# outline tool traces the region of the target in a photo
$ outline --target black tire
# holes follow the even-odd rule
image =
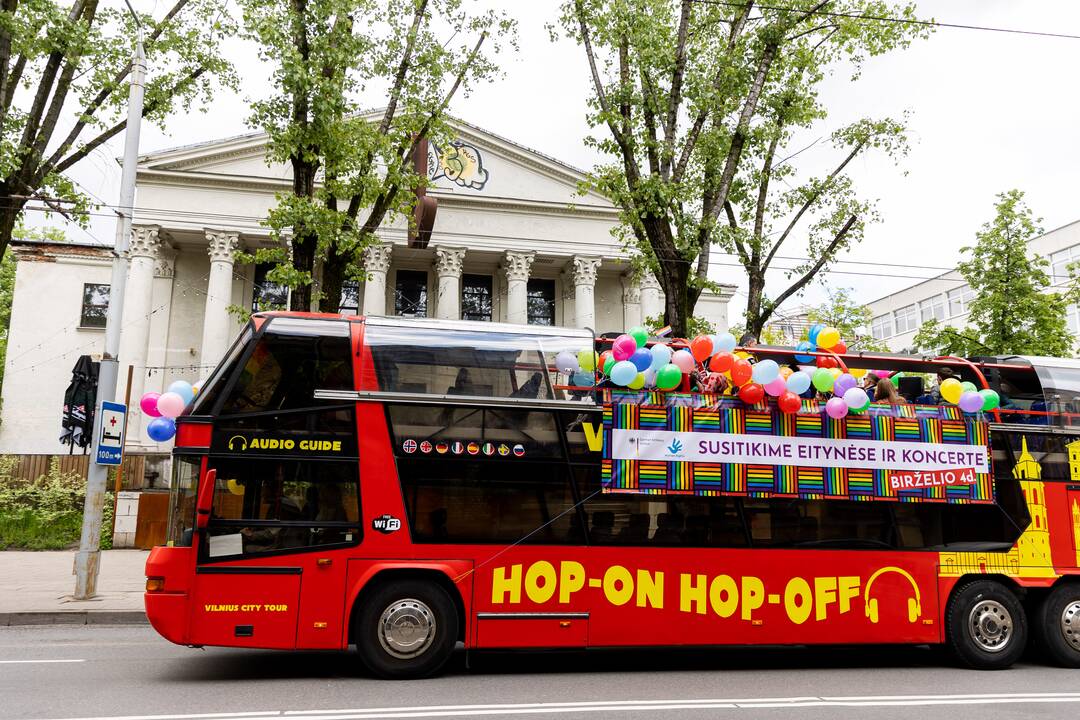
[[[387,679],[406,679],[428,677],[438,672],[450,657],[455,647],[459,630],[458,614],[453,600],[445,589],[435,583],[418,580],[398,580],[381,583],[362,598],[353,629],[353,639],[362,662],[374,674]],[[389,627],[398,627],[398,632],[388,628],[384,633],[383,620],[385,614]],[[424,633],[425,626],[431,633]]]
[[[1020,658],[1026,648],[1028,637],[1027,619],[1022,605],[1015,593],[1000,583],[988,580],[977,580],[965,584],[956,589],[950,599],[946,615],[946,636],[953,655],[964,664],[972,668],[994,670],[1008,668]]]
[[[1035,631],[1041,649],[1056,663],[1065,667],[1080,668],[1080,583],[1068,582],[1056,586],[1043,601],[1034,615]]]

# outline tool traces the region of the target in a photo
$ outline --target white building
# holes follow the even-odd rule
[[[625,250],[612,235],[618,212],[603,195],[577,193],[583,172],[469,124],[455,121],[458,140],[448,148],[429,147],[430,196],[439,202],[429,247],[409,248],[403,219],[379,229],[381,243],[366,252],[367,284],[347,290],[345,311],[591,327],[599,333],[621,330],[663,313],[663,299],[656,278],[631,275]],[[227,308],[264,309],[286,301],[283,289],[265,282],[265,267],[236,264],[234,252],[267,246],[271,241],[261,222],[275,203],[275,194],[290,189],[288,166],[265,164],[266,135],[257,133],[147,154],[140,158],[120,356],[122,386],[128,364],[134,368],[128,450],[164,457],[170,448],[147,439],[136,401],[146,391],[162,391],[173,379],[200,380],[218,362],[241,323]],[[109,249],[69,244],[15,242],[12,247],[18,261],[3,392],[0,454],[49,454],[67,452],[59,443],[62,398],[76,360],[83,353],[100,358],[110,275]],[[720,294],[702,297],[697,313],[725,330],[730,289]],[[155,472],[168,477],[160,461]]]
[[[867,303],[874,314],[870,330],[873,336],[886,342],[890,350],[899,352],[920,350],[914,347],[914,338],[923,323],[935,319],[946,325],[961,329],[967,325],[968,308],[973,292],[958,271],[951,271]],[[1028,243],[1028,250],[1032,255],[1046,257],[1050,263],[1051,284],[1058,287],[1068,281],[1068,264],[1080,259],[1080,220],[1031,239]],[[1069,330],[1074,334],[1080,334],[1080,315],[1076,306],[1070,306],[1067,318]]]

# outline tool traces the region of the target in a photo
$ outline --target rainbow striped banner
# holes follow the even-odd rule
[[[684,460],[614,459],[612,452],[613,430],[641,430],[745,435],[750,442],[769,437],[812,438],[967,446],[980,445],[989,448],[988,424],[978,419],[965,418],[950,406],[908,406],[901,412],[889,405],[873,406],[870,412],[837,420],[825,416],[820,405],[805,403],[802,412],[788,415],[765,403],[749,408],[731,398],[651,393],[612,393],[603,407],[604,445],[601,467],[603,491],[613,493],[661,494],[870,501],[959,503],[994,503],[993,472],[975,472],[975,484],[931,485],[918,488],[894,489],[893,470],[855,467],[805,467],[793,464],[699,462]]]

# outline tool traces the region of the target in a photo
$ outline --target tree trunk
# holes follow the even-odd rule
[[[682,338],[687,337],[690,310],[687,297],[688,289],[689,264],[683,263],[667,263],[661,262],[659,280],[665,295],[665,323],[671,326],[673,337]]]
[[[747,308],[745,314],[746,324],[744,332],[738,343],[743,345],[750,341],[757,342],[760,338],[765,321],[768,319],[768,315],[763,316],[761,309],[764,286],[764,275],[757,273],[748,273],[748,293]]]
[[[0,193],[0,229],[0,259],[2,259],[13,237],[13,232],[27,200],[20,198],[15,198],[6,193]]]
[[[340,311],[340,303],[343,285],[345,280],[344,271],[348,259],[338,253],[335,247],[331,247],[323,263],[322,276],[322,295],[319,302],[320,311],[326,313],[336,313]]]
[[[292,265],[296,270],[313,275],[314,269],[318,240],[317,235],[304,226],[293,227],[294,234],[292,240]],[[310,199],[314,197],[315,179],[318,163],[303,160],[299,155],[294,155],[291,161],[293,172],[293,195]],[[305,283],[292,289],[290,309],[295,311],[308,312],[311,308],[312,289],[310,283]]]

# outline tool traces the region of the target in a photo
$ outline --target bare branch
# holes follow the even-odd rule
[[[687,58],[687,36],[693,0],[683,0],[681,8],[676,44],[675,63],[672,76],[667,114],[664,124],[665,144],[661,168],[661,174],[665,181],[669,178],[674,155],[675,129],[678,113],[682,100],[682,86]]]
[[[770,304],[773,308],[777,307],[804,287],[828,261],[833,253],[846,237],[848,233],[858,220],[858,216],[853,215],[846,222],[822,252],[813,266]]]
[[[750,258],[745,246],[738,237],[739,226],[734,211],[733,207],[730,201],[725,201],[724,208],[729,224],[733,231],[733,243],[741,261],[745,267],[749,268]]]

